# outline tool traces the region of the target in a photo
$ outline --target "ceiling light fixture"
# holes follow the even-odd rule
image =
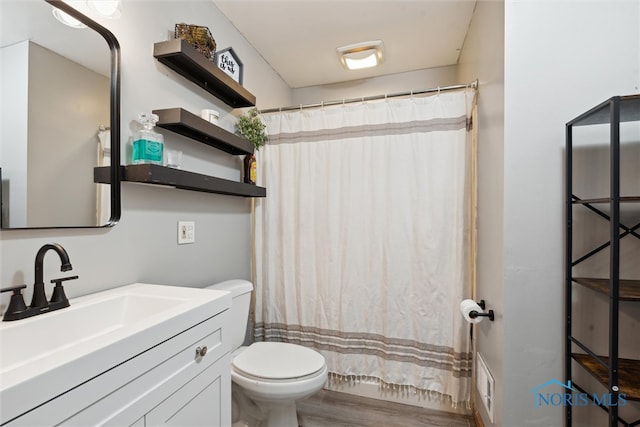
[[[370,41],[339,47],[336,49],[341,61],[342,65],[349,70],[353,70],[373,67],[379,65],[383,60],[383,44],[381,40],[376,40],[374,41]]]
[[[63,11],[55,7],[53,7],[52,13],[55,18],[60,22],[70,27],[75,28],[81,29],[82,28],[86,28],[87,26],[75,18]]]
[[[121,0],[87,0],[87,5],[93,10],[105,18],[114,19],[120,18],[121,14]]]

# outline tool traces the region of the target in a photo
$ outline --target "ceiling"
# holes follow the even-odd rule
[[[216,5],[284,80],[292,88],[296,88],[326,84],[456,64],[473,14],[476,0],[243,0],[213,0]],[[378,39],[384,42],[384,61],[380,66],[364,70],[350,71],[343,68],[336,53],[336,47]]]
[[[63,25],[55,19],[52,13],[52,6],[43,1],[5,0],[0,0],[0,47],[6,47],[27,40],[44,47],[105,76],[110,76],[111,57],[109,48],[104,38],[95,31],[88,29],[76,29]],[[75,8],[84,12],[77,4],[67,1]]]

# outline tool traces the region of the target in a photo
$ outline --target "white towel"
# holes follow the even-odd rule
[[[96,184],[96,220],[98,226],[107,224],[111,216],[110,186],[103,184]],[[107,129],[98,131],[97,166],[110,166],[111,138],[110,130]]]

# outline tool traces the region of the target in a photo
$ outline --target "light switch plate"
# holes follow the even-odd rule
[[[189,244],[195,242],[195,221],[178,221],[178,228],[177,233],[178,231],[177,242],[179,244]]]

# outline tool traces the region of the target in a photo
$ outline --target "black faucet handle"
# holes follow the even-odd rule
[[[3,320],[16,320],[22,317],[18,316],[23,312],[27,310],[27,307],[24,301],[21,291],[28,286],[24,284],[16,286],[0,289],[0,293],[9,292],[13,292],[7,309],[4,316]]]
[[[65,281],[73,280],[78,279],[79,276],[75,275],[76,276],[72,276],[54,279],[51,280],[51,283],[55,283],[55,285],[51,299],[49,304],[56,304],[60,306],[60,308],[70,306],[69,302],[65,294],[62,284]]]
[[[51,282],[56,284],[56,286],[60,285],[61,287],[62,283],[62,282],[66,281],[75,280],[79,278],[78,274],[73,276],[64,277],[62,278],[52,279]]]
[[[0,289],[0,293],[8,292],[13,291],[15,296],[15,294],[20,294],[22,289],[24,289],[28,286],[25,284],[20,285],[11,287],[5,288]]]

